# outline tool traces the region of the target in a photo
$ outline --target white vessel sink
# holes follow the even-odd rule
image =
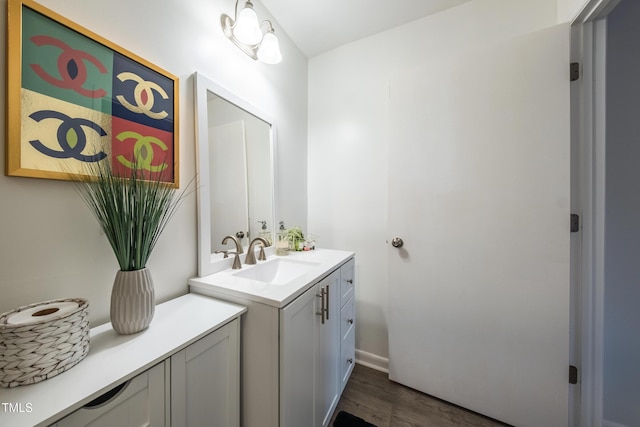
[[[284,285],[309,272],[312,268],[317,267],[321,263],[298,260],[294,260],[286,258],[277,258],[258,264],[249,268],[243,269],[232,274],[234,276],[257,281],[272,285]]]

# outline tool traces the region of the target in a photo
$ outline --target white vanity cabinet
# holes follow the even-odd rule
[[[341,390],[339,380],[339,360],[340,356],[339,305],[340,270],[336,270],[284,308],[280,312],[281,350],[280,390],[281,398],[281,427],[290,427],[303,426],[318,427],[327,425],[337,404]]]
[[[146,331],[132,335],[119,335],[107,324],[92,328],[90,335],[90,349],[87,357],[71,369],[40,383],[8,389],[0,388],[0,400],[28,410],[12,412],[0,410],[0,426],[23,427],[79,427],[83,426],[154,427],[172,426],[187,427],[215,426],[220,427],[239,427],[240,317],[246,308],[199,295],[189,294],[156,306],[154,318]]]
[[[57,427],[112,426],[125,427],[153,427],[174,426],[197,427],[208,426],[239,427],[239,320],[236,319],[174,354],[161,363],[114,388],[52,426]]]
[[[353,319],[354,284],[353,280],[354,252],[320,249],[311,251],[295,253],[281,258],[280,262],[294,261],[316,266],[303,276],[290,282],[271,285],[256,281],[240,279],[237,270],[189,280],[190,291],[246,306],[248,311],[242,317],[241,395],[241,425],[245,427],[327,427],[353,366],[354,356],[355,323],[349,324],[350,332],[342,329],[342,316],[346,313]],[[256,267],[243,265],[243,274]],[[279,257],[272,257],[265,262],[277,261]],[[346,362],[349,358],[351,362],[348,367],[342,367]]]

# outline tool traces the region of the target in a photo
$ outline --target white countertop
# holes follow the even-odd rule
[[[90,351],[82,361],[67,371],[40,383],[12,388],[0,388],[0,426],[13,427],[47,426],[81,407],[110,389],[146,370],[244,313],[246,308],[194,294],[188,294],[156,306],[155,315],[148,329],[140,333],[132,335],[117,335],[109,323],[90,329]],[[1,403],[21,403],[24,412],[7,412]],[[27,402],[32,410],[27,411]]]
[[[279,258],[303,261],[317,264],[312,267],[304,274],[285,284],[277,285],[272,285],[262,282],[239,277],[233,274],[241,270],[228,269],[205,277],[188,279],[191,292],[217,296],[227,295],[273,306],[279,308],[284,307],[304,292],[309,287],[354,256],[354,252],[326,249],[316,249],[308,251],[291,252],[288,256],[281,257],[274,255],[269,255],[266,261],[258,261],[258,265]],[[242,264],[242,270],[252,269],[257,266]]]

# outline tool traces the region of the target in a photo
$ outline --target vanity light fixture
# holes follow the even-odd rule
[[[224,34],[228,38],[239,48],[246,54],[253,59],[269,64],[276,64],[281,62],[282,58],[277,37],[270,21],[265,19],[260,25],[251,0],[246,0],[244,8],[238,13],[238,4],[240,0],[236,0],[235,9],[235,20],[224,13],[221,17],[221,23]]]

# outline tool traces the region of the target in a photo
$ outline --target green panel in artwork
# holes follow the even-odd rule
[[[22,87],[44,95],[98,111],[111,114],[113,51],[101,44],[27,7],[23,6],[22,53]]]

